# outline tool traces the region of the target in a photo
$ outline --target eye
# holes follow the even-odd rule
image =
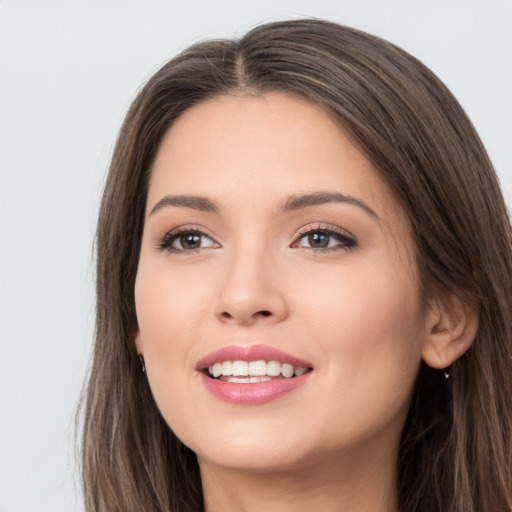
[[[355,239],[350,235],[341,230],[330,227],[322,227],[310,228],[310,227],[305,230],[301,231],[300,236],[297,241],[291,247],[302,248],[324,251],[347,250],[353,248],[357,245]]]
[[[172,253],[188,253],[197,251],[205,248],[218,247],[218,244],[202,231],[185,228],[185,229],[174,230],[168,233],[158,242],[157,247],[161,250],[166,250]]]

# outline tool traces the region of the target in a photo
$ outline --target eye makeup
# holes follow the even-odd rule
[[[355,248],[357,244],[355,237],[345,230],[335,226],[317,223],[319,224],[306,226],[300,230],[290,247],[294,249],[299,249],[317,252],[325,252],[346,251]],[[203,230],[193,226],[181,226],[167,232],[157,241],[156,246],[157,250],[162,251],[166,251],[173,254],[193,254],[205,249],[218,248],[221,246],[214,239]]]
[[[156,248],[161,251],[166,251],[175,254],[188,254],[195,253],[203,249],[208,248],[220,247],[220,245],[216,242],[207,234],[203,230],[190,226],[181,226],[181,227],[171,230],[166,233],[157,241]]]
[[[313,250],[319,252],[329,252],[343,250],[349,250],[357,247],[357,243],[355,237],[347,231],[336,226],[321,224],[320,223],[313,226],[306,226],[299,231],[298,238],[290,247]]]

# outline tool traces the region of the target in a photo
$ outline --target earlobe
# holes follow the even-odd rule
[[[471,347],[477,333],[479,316],[477,307],[471,306],[452,293],[434,302],[429,312],[428,337],[423,347],[422,356],[426,364],[436,369],[443,369],[449,367]]]
[[[135,344],[137,353],[139,356],[143,355],[142,344],[142,342],[139,329],[136,333],[135,336]]]

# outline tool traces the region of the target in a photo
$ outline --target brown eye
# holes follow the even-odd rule
[[[330,235],[324,233],[317,232],[313,233],[310,233],[307,237],[309,245],[314,248],[324,248],[329,246],[330,239]]]
[[[165,250],[172,253],[182,253],[184,254],[201,250],[205,248],[219,247],[219,245],[207,235],[201,231],[186,229],[167,233],[158,243],[156,247],[160,250]]]
[[[336,230],[329,228],[317,228],[304,232],[296,242],[291,246],[294,247],[315,250],[326,251],[347,250],[357,246],[355,239],[341,231]]]
[[[202,240],[202,236],[198,234],[194,233],[190,233],[180,236],[178,239],[174,241],[173,246],[175,246],[176,242],[179,242],[179,248],[184,249],[196,249],[201,247]]]
[[[196,231],[188,231],[173,235],[169,241],[167,248],[172,251],[179,252],[195,251],[200,249],[214,246],[215,244],[212,239],[203,233]]]

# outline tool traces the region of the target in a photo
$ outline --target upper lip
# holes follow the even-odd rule
[[[231,361],[255,361],[259,360],[274,361],[291,364],[295,367],[302,367],[311,368],[312,364],[275,348],[267,345],[258,344],[260,345],[235,345],[224,347],[208,354],[199,361],[196,366],[196,370],[203,370],[218,362]]]

